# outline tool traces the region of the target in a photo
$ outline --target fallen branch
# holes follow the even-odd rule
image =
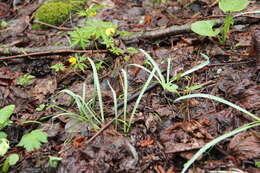
[[[4,57],[0,57],[0,60],[6,60],[10,59],[27,57],[31,56],[44,55],[50,54],[67,53],[103,53],[108,51],[106,50],[77,50],[71,47],[61,46],[50,46],[52,47],[48,47],[30,48],[19,48],[15,47],[5,48],[0,48],[0,54],[18,54],[20,55],[8,56]]]
[[[68,52],[73,53],[93,53],[106,52],[106,50],[76,50],[75,48],[68,46],[50,46],[50,47],[28,48],[8,47],[4,47],[0,48],[0,54],[7,55],[15,55],[17,56],[0,57],[0,60],[4,60],[16,58],[20,58],[30,56],[40,55],[51,54],[55,54]],[[184,24],[186,25],[177,26],[175,25],[167,28],[154,30],[152,31],[148,31],[138,32],[129,36],[125,37],[121,38],[126,44],[136,42],[141,39],[153,39],[168,36],[184,33],[188,33],[192,31],[191,30],[190,24]],[[254,18],[241,17],[237,17],[236,19],[235,17],[235,23],[243,24],[258,23],[259,23],[259,20]],[[223,23],[223,19],[216,19],[216,25],[220,25]]]
[[[191,24],[187,24],[179,26],[175,25],[174,25],[170,27],[162,29],[159,29],[151,31],[142,32],[138,32],[127,37],[121,39],[127,43],[130,42],[135,42],[139,40],[140,39],[153,39],[161,37],[170,36],[179,34],[183,33],[187,33],[192,32],[191,29]],[[255,18],[246,18],[249,16],[244,16],[246,17],[238,17],[234,19],[236,24],[244,24],[259,23],[259,19]],[[215,19],[216,23],[216,26],[223,24],[224,19]]]

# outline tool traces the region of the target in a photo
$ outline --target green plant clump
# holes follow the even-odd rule
[[[73,10],[73,6],[71,3],[61,2],[50,2],[43,4],[36,12],[34,18],[37,21],[43,22],[49,24],[57,26],[61,24],[62,24],[63,21],[68,18],[70,14]],[[44,28],[44,26],[40,24],[34,24],[33,27],[35,29]]]
[[[238,12],[246,8],[249,3],[249,1],[247,0],[220,0],[219,3],[219,7],[222,11],[226,13],[226,15],[224,19],[224,23],[220,28],[214,29],[213,28],[216,22],[215,20],[198,21],[192,24],[191,26],[191,30],[196,33],[200,35],[212,37],[216,37],[218,38],[220,43],[224,45],[226,41],[229,33],[230,32],[230,28],[234,23],[234,17],[233,12]]]

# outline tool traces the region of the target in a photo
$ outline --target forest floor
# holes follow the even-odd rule
[[[122,121],[119,121],[117,130],[112,122],[115,115],[112,93],[107,83],[109,81],[119,97],[119,102],[123,101],[123,89],[124,84],[121,69],[125,69],[128,79],[129,97],[141,89],[149,77],[149,73],[128,64],[138,64],[148,67],[146,58],[142,52],[126,53],[116,55],[110,52],[103,46],[97,46],[91,51],[61,49],[70,45],[68,31],[80,25],[85,18],[74,14],[58,28],[51,27],[37,30],[32,29],[34,11],[41,5],[38,1],[23,1],[14,8],[12,1],[0,1],[0,20],[9,24],[4,28],[0,28],[0,108],[13,103],[16,107],[10,119],[14,122],[3,129],[10,143],[10,148],[4,157],[0,157],[0,163],[3,163],[8,154],[17,153],[20,158],[18,162],[10,168],[10,172],[31,173],[53,172],[64,173],[71,173],[90,172],[97,173],[114,172],[175,173],[181,172],[184,165],[199,149],[212,140],[246,124],[255,121],[251,117],[227,105],[204,98],[195,98],[174,102],[179,97],[187,94],[196,93],[209,94],[220,97],[233,103],[256,115],[260,115],[260,18],[259,14],[249,14],[242,17],[243,21],[235,22],[225,44],[221,45],[217,39],[200,36],[188,30],[167,33],[165,29],[174,26],[186,26],[196,21],[209,19],[222,18],[223,14],[215,0],[177,1],[168,1],[164,4],[153,3],[148,0],[117,0],[95,1],[89,0],[85,5],[86,10],[94,2],[105,4],[104,8],[97,12],[96,18],[116,24],[119,30],[141,34],[134,39],[123,39],[119,36],[114,37],[118,47],[125,50],[129,47],[145,50],[159,65],[162,72],[167,70],[167,58],[171,59],[172,66],[170,72],[170,76],[175,76],[205,62],[202,53],[208,56],[210,63],[206,66],[192,73],[186,78],[180,78],[174,82],[179,88],[180,93],[167,92],[159,85],[155,86],[144,94],[134,116],[129,133],[124,133]],[[237,134],[218,143],[204,154],[191,166],[187,172],[192,173],[218,172],[255,173],[260,172],[256,165],[260,160],[260,135],[259,126]],[[87,67],[84,71],[71,69],[68,59],[76,54],[80,56],[89,57],[98,65],[98,72],[104,105],[105,119],[100,126],[101,130],[95,130],[85,121],[81,121],[63,116],[52,119],[55,115],[64,112],[54,107],[46,109],[49,105],[57,105],[71,112],[79,113],[77,107],[68,95],[58,92],[66,88],[81,96],[84,82],[86,89],[86,100],[92,99],[94,89],[92,67],[86,60]],[[40,149],[28,152],[23,148],[17,146],[22,136],[35,129],[41,129],[48,134],[48,142],[43,144]],[[3,51],[3,47],[22,49],[33,48],[31,54],[26,54],[13,51],[8,53]],[[26,85],[17,85],[18,79],[25,74],[36,76]],[[49,155],[62,158],[56,168],[49,168]],[[259,1],[252,0],[245,11],[252,11],[260,9]],[[57,72],[49,67],[62,62],[65,66],[65,70]],[[129,117],[137,100],[133,99],[127,106],[127,116]],[[200,84],[202,87],[192,91],[185,91],[185,88]],[[99,103],[91,106],[98,116],[100,111]],[[123,108],[119,108],[118,112],[122,118]],[[142,36],[143,33],[156,33],[146,36]],[[53,50],[48,49],[53,46]]]

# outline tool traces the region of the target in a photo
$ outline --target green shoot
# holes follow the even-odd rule
[[[31,83],[31,82],[33,78],[34,80],[35,76],[31,75],[28,73],[26,74],[25,74],[18,79],[17,84],[18,85],[26,86],[27,85],[30,83]]]
[[[220,43],[223,44],[225,43],[227,38],[230,31],[230,27],[234,24],[234,14],[233,16],[232,12],[237,12],[242,10],[246,8],[249,2],[247,1],[249,0],[220,0],[219,3],[219,8],[224,12],[228,14],[225,16],[224,23],[221,27],[215,30],[213,30],[213,25],[214,27],[215,22],[214,20],[202,21],[198,21],[192,24],[191,26],[191,30],[196,33],[200,35],[212,37],[218,37]]]
[[[39,112],[43,111],[46,107],[46,105],[44,104],[40,104],[36,109],[37,112]]]
[[[141,91],[140,94],[137,99],[132,112],[129,120],[127,123],[128,123],[128,127],[126,131],[127,134],[130,130],[134,116],[136,113],[137,108],[141,100],[141,99],[143,96],[153,77],[155,76],[156,69],[154,67],[148,78]]]
[[[17,154],[10,154],[5,160],[3,165],[2,170],[3,173],[7,173],[9,171],[9,167],[14,165],[18,162],[19,158],[19,155]]]
[[[128,91],[128,83],[126,71],[122,69],[121,71],[122,71],[124,83],[123,90],[124,94],[123,92],[124,100],[123,98],[124,102],[123,100],[124,103],[123,112],[123,121],[126,122],[127,122],[127,115],[126,117],[127,111],[127,107]],[[127,130],[127,125],[128,124],[124,123],[124,131],[126,134]]]
[[[83,62],[85,62],[87,58],[86,58],[82,56],[79,56],[75,55],[77,56],[70,57],[68,60],[70,64],[71,67],[76,70],[78,69],[82,71],[83,73],[87,67],[85,63]]]
[[[177,85],[173,83],[173,82],[182,77],[189,75],[189,74],[202,68],[209,64],[209,57],[204,54],[200,54],[206,59],[206,61],[200,64],[185,72],[174,77],[170,79],[170,74],[171,64],[170,60],[167,60],[167,64],[166,79],[163,75],[158,65],[149,54],[144,51],[145,50],[140,49],[140,50],[146,57],[155,70],[157,74],[158,75],[154,75],[154,77],[160,84],[164,90],[179,94],[178,87]],[[136,64],[130,64],[132,65],[140,68],[149,73],[151,73],[151,71],[143,66]]]
[[[214,146],[214,145],[227,138],[246,130],[250,128],[255,127],[260,125],[260,121],[257,121],[250,123],[236,129],[230,132],[220,136],[216,138],[210,142],[208,143],[204,146],[194,155],[193,156],[187,163],[185,163],[184,167],[181,172],[181,173],[185,173],[192,164],[205,152],[210,148]]]
[[[115,121],[115,128],[117,131],[118,121],[118,115],[119,117],[118,112],[117,104],[118,104],[116,93],[114,89],[112,87],[109,81],[108,80],[108,84],[112,92],[112,95],[114,103],[114,109],[115,119],[114,117]]]
[[[191,95],[182,96],[175,100],[175,102],[185,99],[194,98],[206,98],[211,99],[215,101],[217,101],[232,107],[248,115],[257,121],[245,125],[234,130],[228,133],[218,137],[210,142],[208,143],[197,152],[184,166],[182,173],[185,173],[190,166],[194,163],[196,159],[200,157],[203,153],[216,144],[221,141],[240,132],[241,132],[253,127],[258,126],[260,125],[260,119],[259,117],[236,105],[228,101],[218,97],[212,95],[206,94],[189,94]]]
[[[62,63],[58,63],[56,64],[51,66],[50,68],[54,70],[55,72],[64,71],[65,69],[64,64]]]
[[[94,83],[95,91],[97,92],[99,103],[100,112],[101,116],[100,118],[103,123],[105,120],[104,114],[104,110],[102,98],[100,85],[99,80],[99,79],[96,67],[93,61],[89,58],[88,59],[92,67],[93,73]]]
[[[92,4],[88,9],[79,11],[79,16],[88,17],[92,17],[96,16],[97,11],[105,7],[102,5]]]
[[[127,50],[128,53],[131,54],[135,54],[139,52],[138,49],[137,49],[133,47],[128,47]]]
[[[88,21],[86,22],[86,26],[81,28],[77,28],[76,30],[69,33],[72,40],[71,43],[72,46],[76,46],[79,45],[82,49],[86,49],[86,47],[91,43],[89,42],[93,41],[95,45],[98,42],[104,45],[112,52],[116,54],[120,54],[124,52],[123,51],[115,46],[113,35],[116,33],[116,25],[115,25],[110,22],[105,22],[98,20],[94,20],[92,21]]]
[[[62,160],[62,158],[61,157],[49,156],[48,155],[49,159],[48,163],[49,167],[54,168],[56,168],[58,164],[58,162]]]
[[[92,110],[91,105],[93,101],[94,100],[89,100],[87,103],[85,100],[85,96],[84,98],[85,92],[83,88],[83,95],[83,96],[78,95],[69,90],[65,89],[59,92],[60,93],[65,93],[72,97],[76,104],[79,112],[79,114],[71,112],[65,109],[55,105],[50,106],[49,108],[51,107],[56,108],[64,112],[62,113],[60,113],[52,117],[54,119],[60,116],[66,116],[72,118],[78,119],[80,121],[85,121],[89,123],[95,130],[98,130],[100,128],[97,124],[97,123],[100,124],[101,123],[98,117],[96,117],[95,112]],[[85,82],[82,87],[85,88]]]
[[[248,115],[254,119],[258,121],[260,121],[260,118],[244,109],[230,102],[219,97],[207,94],[191,94],[189,95],[183,96],[178,98],[178,99],[175,100],[175,102],[185,99],[193,98],[197,97],[206,98],[222,103],[232,107]]]

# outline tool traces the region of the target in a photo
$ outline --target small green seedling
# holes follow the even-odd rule
[[[17,154],[10,154],[5,160],[3,165],[2,170],[3,173],[7,173],[9,171],[9,167],[15,165],[19,160],[19,155]]]
[[[79,16],[88,17],[92,17],[96,16],[98,10],[99,10],[105,7],[105,6],[102,5],[92,4],[88,9],[84,10],[82,10],[78,12]]]
[[[234,15],[231,13],[236,12],[238,12],[246,8],[249,2],[247,1],[249,0],[220,0],[219,3],[219,8],[224,12],[228,14],[225,16],[224,23],[221,27],[217,29],[213,29],[214,24],[215,26],[215,22],[214,20],[200,21],[196,22],[191,25],[191,30],[196,33],[203,36],[216,37],[218,37],[220,43],[223,44],[225,43],[227,38],[230,31],[230,27],[234,24]]]
[[[49,156],[48,155],[49,159],[48,163],[49,167],[54,168],[56,168],[58,164],[58,162],[62,160],[62,158],[61,157]]]
[[[255,161],[255,166],[258,168],[260,168],[260,161]]]
[[[79,45],[82,49],[86,49],[87,46],[91,43],[98,47],[97,43],[99,43],[106,46],[111,52],[118,55],[123,53],[123,50],[115,46],[113,35],[116,33],[116,25],[115,25],[110,22],[104,22],[98,19],[96,20],[87,21],[84,27],[78,28],[76,30],[69,33],[72,40],[71,43],[72,46],[76,46]]]
[[[128,47],[127,50],[128,53],[131,54],[135,54],[139,52],[138,49],[137,49],[133,47]]]
[[[36,109],[37,112],[43,111],[46,107],[46,105],[44,104],[40,104]]]
[[[34,77],[36,76],[31,75],[28,73],[26,74],[25,74],[18,79],[17,84],[18,85],[25,86],[29,84],[30,82],[31,84],[32,79],[36,78]]]
[[[64,64],[62,63],[58,63],[56,64],[51,66],[50,68],[54,70],[55,72],[64,71],[65,69]]]
[[[47,139],[48,135],[47,133],[42,131],[43,130],[36,129],[38,130],[34,130],[27,134],[23,135],[21,140],[20,141],[17,146],[20,146],[25,148],[27,152],[30,152],[36,149],[39,149],[41,147],[42,143],[47,143],[48,141]]]
[[[158,3],[162,4],[166,3],[167,0],[149,0],[154,3]]]
[[[7,22],[3,21],[0,21],[0,28],[4,28],[8,25]]]
[[[78,69],[82,71],[83,73],[87,67],[87,64],[86,66],[85,61],[88,59],[85,57],[76,55],[74,56],[69,58],[68,60],[70,64],[70,67],[76,70]]]

